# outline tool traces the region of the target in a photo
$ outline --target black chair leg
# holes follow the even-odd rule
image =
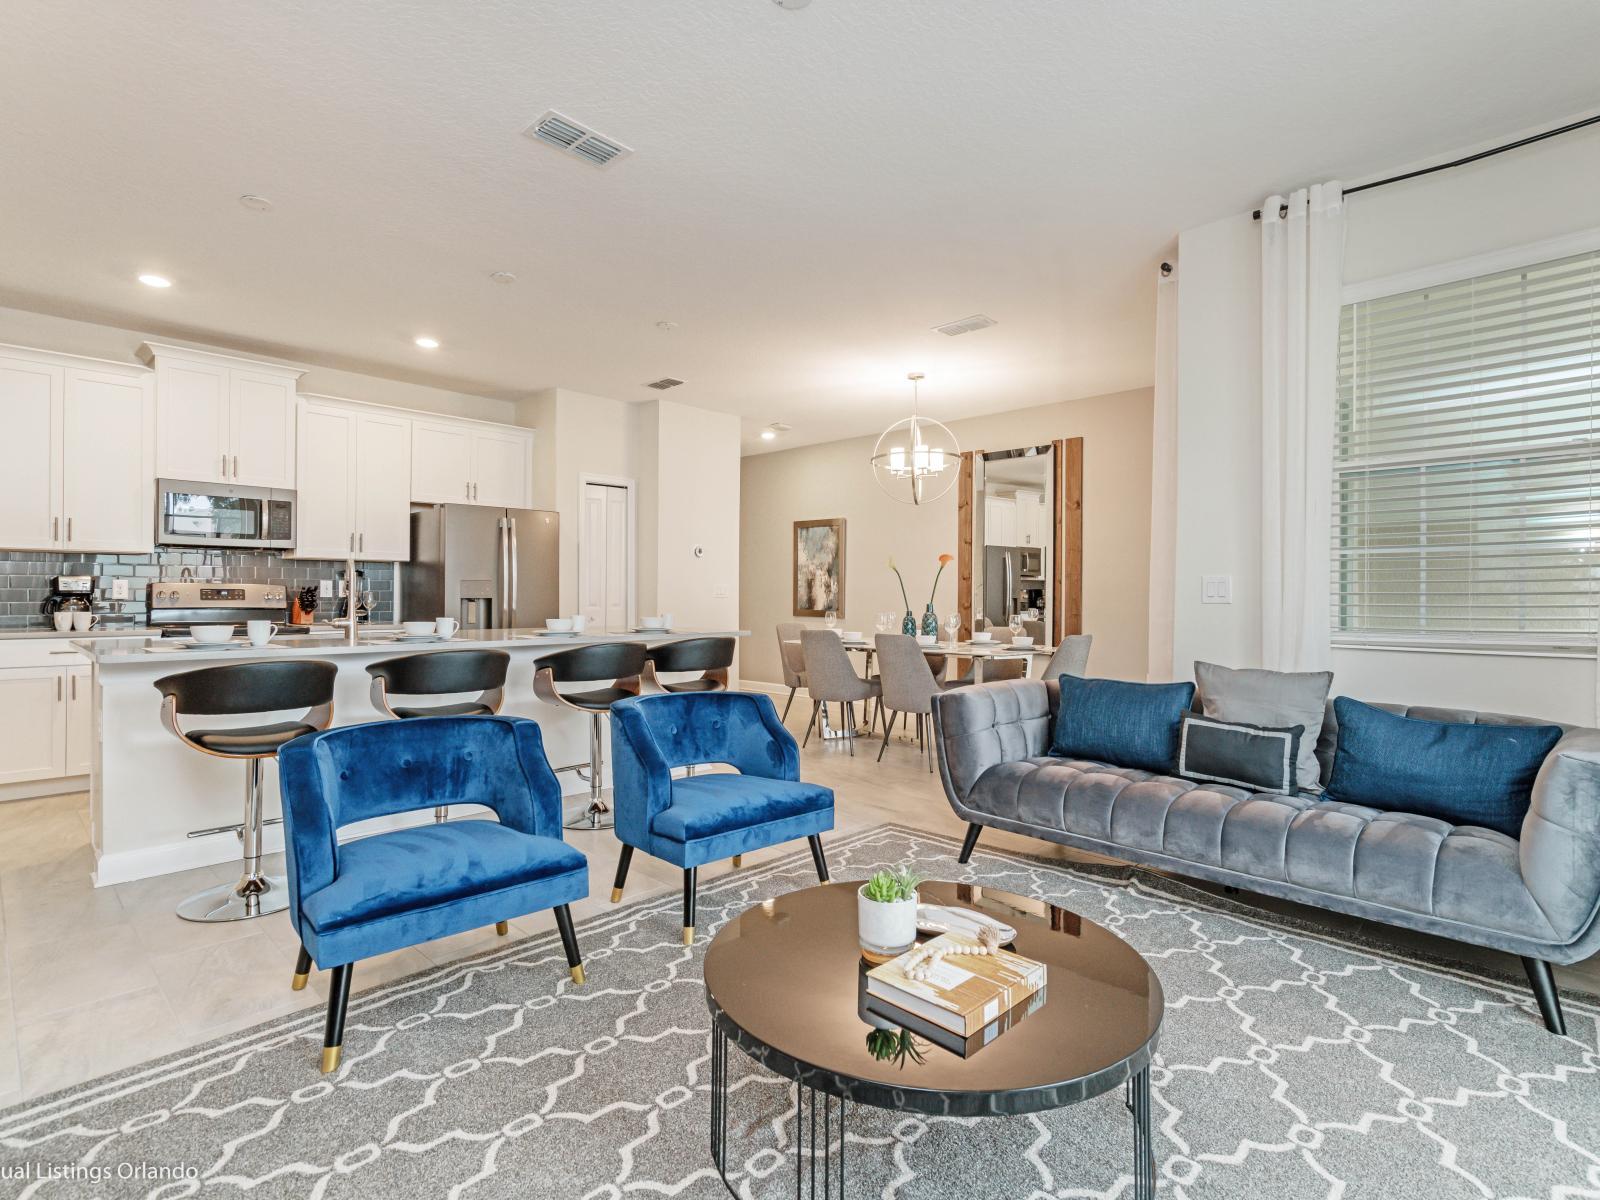
[[[291,986],[294,991],[304,990],[307,984],[312,967],[312,959],[308,951],[302,946],[298,953],[295,971]]]
[[[621,901],[634,850],[633,846],[624,844],[621,849],[617,870],[611,895],[611,902],[616,903]]]
[[[789,712],[791,708],[797,691],[797,687],[790,687],[787,700],[780,720],[786,723]]]
[[[958,858],[958,863],[967,864],[970,860],[971,856],[975,849],[981,832],[982,826],[976,823],[970,823]]]
[[[812,731],[817,721],[819,706],[819,702],[813,701],[812,713],[802,741],[802,749],[807,745]]]
[[[854,707],[854,703],[842,704],[841,709],[842,716],[841,729],[845,731],[850,756],[854,757],[854,742],[856,734],[856,727]]]
[[[561,905],[554,908],[554,914],[569,966],[569,970],[573,983],[581,986],[585,981],[585,975],[571,916],[569,906]]]
[[[1566,1035],[1566,1028],[1551,966],[1548,962],[1524,956],[1522,962],[1526,971],[1543,1020],[1548,1030],[1556,1035]]]
[[[686,868],[683,873],[683,945],[693,945],[695,935],[697,882],[698,868]]]
[[[883,738],[877,758],[880,763],[889,741],[891,729],[896,715],[892,711],[884,725]]]
[[[332,969],[330,991],[325,1027],[324,1045],[321,1058],[321,1072],[325,1074],[338,1070],[342,1055],[342,1042],[350,989],[353,964],[343,964]]]
[[[825,883],[830,882],[830,876],[821,841],[820,835],[809,835],[808,840],[817,874],[820,882]]]

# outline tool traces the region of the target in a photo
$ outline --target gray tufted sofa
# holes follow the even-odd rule
[[[1538,775],[1520,838],[1423,816],[1168,777],[1110,764],[1047,756],[1059,692],[1055,681],[1017,680],[960,689],[934,697],[933,716],[940,773],[951,806],[970,825],[960,861],[967,862],[982,828],[991,826],[1186,875],[1521,955],[1547,1028],[1565,1032],[1549,964],[1575,962],[1600,950],[1600,730],[1569,727]],[[1540,723],[1516,716],[1385,705],[1388,710],[1423,719],[1527,724]],[[1317,753],[1326,782],[1338,736],[1330,701]]]

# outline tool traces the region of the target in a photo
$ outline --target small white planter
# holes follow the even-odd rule
[[[872,900],[866,897],[864,884],[858,891],[858,942],[863,955],[873,962],[885,962],[910,949],[916,942],[917,930],[916,917],[919,898],[914,894],[910,899],[888,903]]]

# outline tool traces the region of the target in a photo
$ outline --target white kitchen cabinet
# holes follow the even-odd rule
[[[70,776],[89,774],[93,765],[95,739],[93,693],[93,668],[87,664],[69,667],[65,671],[65,765],[64,774]]]
[[[295,556],[341,560],[353,552],[365,560],[400,561],[409,559],[411,417],[403,411],[321,397],[304,398],[298,420],[298,481],[299,518]]]
[[[987,546],[1017,546],[1017,504],[1013,497],[985,496],[985,522],[984,539]]]
[[[151,549],[153,530],[153,409],[150,372],[112,362],[0,347],[0,404],[6,414],[5,438],[0,439],[0,543],[4,548],[139,553]]]
[[[281,488],[294,487],[296,438],[295,427],[298,369],[148,342],[139,351],[156,371],[156,473],[163,478]]]
[[[17,783],[55,778],[66,774],[67,703],[65,667],[31,666],[0,669],[0,784]]]
[[[1017,518],[1017,546],[1044,546],[1048,539],[1045,524],[1045,512],[1042,492],[1018,490],[1015,499]]]
[[[411,500],[424,503],[472,503],[488,506],[521,508],[530,507],[533,431],[478,422],[441,420],[417,420],[413,428]]]

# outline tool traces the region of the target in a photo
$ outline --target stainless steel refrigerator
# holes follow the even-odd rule
[[[401,566],[400,608],[403,619],[425,619],[445,615],[457,617],[463,629],[487,629],[537,625],[559,614],[559,514],[549,511],[447,504],[414,507],[411,513],[411,560]]]

